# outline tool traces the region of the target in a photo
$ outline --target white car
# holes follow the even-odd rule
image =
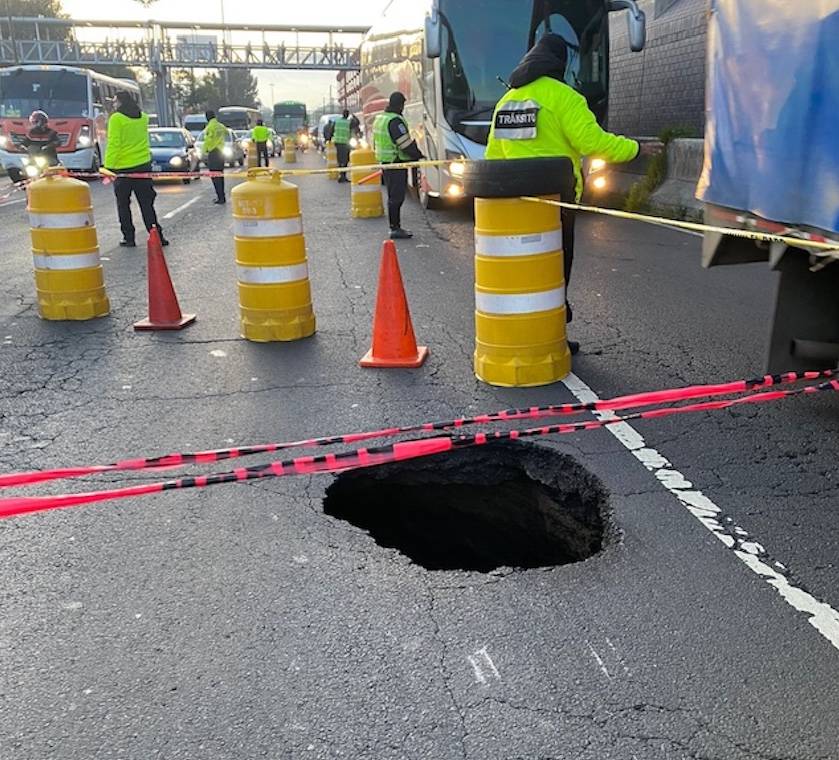
[[[240,167],[244,165],[245,159],[245,155],[243,147],[239,140],[234,135],[232,131],[228,130],[226,142],[222,150],[226,166],[234,167],[237,162]],[[206,132],[202,131],[199,135],[196,141],[196,149],[198,153],[199,160],[206,164],[207,158],[203,146]]]

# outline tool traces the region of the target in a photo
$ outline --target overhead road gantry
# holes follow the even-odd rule
[[[360,64],[359,38],[369,30],[366,26],[291,25],[270,25],[145,21],[72,20],[25,17],[0,18],[0,66],[27,64],[44,64],[78,66],[99,66],[118,65],[150,69],[155,78],[157,110],[161,123],[172,123],[167,93],[171,70],[196,68],[217,69],[308,70],[358,72]]]

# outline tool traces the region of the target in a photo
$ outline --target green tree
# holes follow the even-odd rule
[[[69,18],[63,11],[59,0],[0,0],[0,35],[3,39],[32,40],[36,38],[34,24],[14,23],[10,32],[9,17],[38,17],[65,19]],[[45,26],[40,28],[41,38],[49,40],[66,40],[70,38],[70,31],[67,27],[57,26]]]

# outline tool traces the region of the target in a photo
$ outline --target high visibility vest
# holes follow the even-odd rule
[[[389,112],[384,112],[375,118],[373,128],[373,135],[376,157],[378,163],[393,163],[397,161],[409,161],[410,157],[398,148],[390,136],[389,130],[389,126],[392,121],[397,118],[402,118],[397,114]]]
[[[638,155],[639,144],[634,140],[607,132],[600,127],[585,98],[571,87],[550,77],[541,77],[526,85],[509,90],[498,103],[494,111],[486,153],[486,159],[507,159],[541,157],[567,157],[572,160],[577,183],[577,199],[582,193],[581,157],[587,156],[615,163],[630,161]]]
[[[267,127],[258,125],[253,128],[251,132],[251,137],[253,141],[259,143],[263,143],[268,141],[270,135],[269,131]]]
[[[350,137],[350,120],[339,116],[334,122],[333,141],[337,144],[345,144],[349,143]]]
[[[140,118],[131,118],[119,112],[115,112],[108,118],[107,133],[107,144],[104,164],[106,168],[115,170],[135,167],[151,162],[148,128],[148,117],[147,113],[141,113]]]
[[[223,148],[228,134],[228,129],[215,118],[213,118],[207,124],[204,131],[204,138],[203,149],[205,153],[215,150]]]

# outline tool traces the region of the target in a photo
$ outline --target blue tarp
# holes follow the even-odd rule
[[[839,0],[711,0],[705,162],[696,197],[710,203],[751,212],[769,220],[839,232]]]

